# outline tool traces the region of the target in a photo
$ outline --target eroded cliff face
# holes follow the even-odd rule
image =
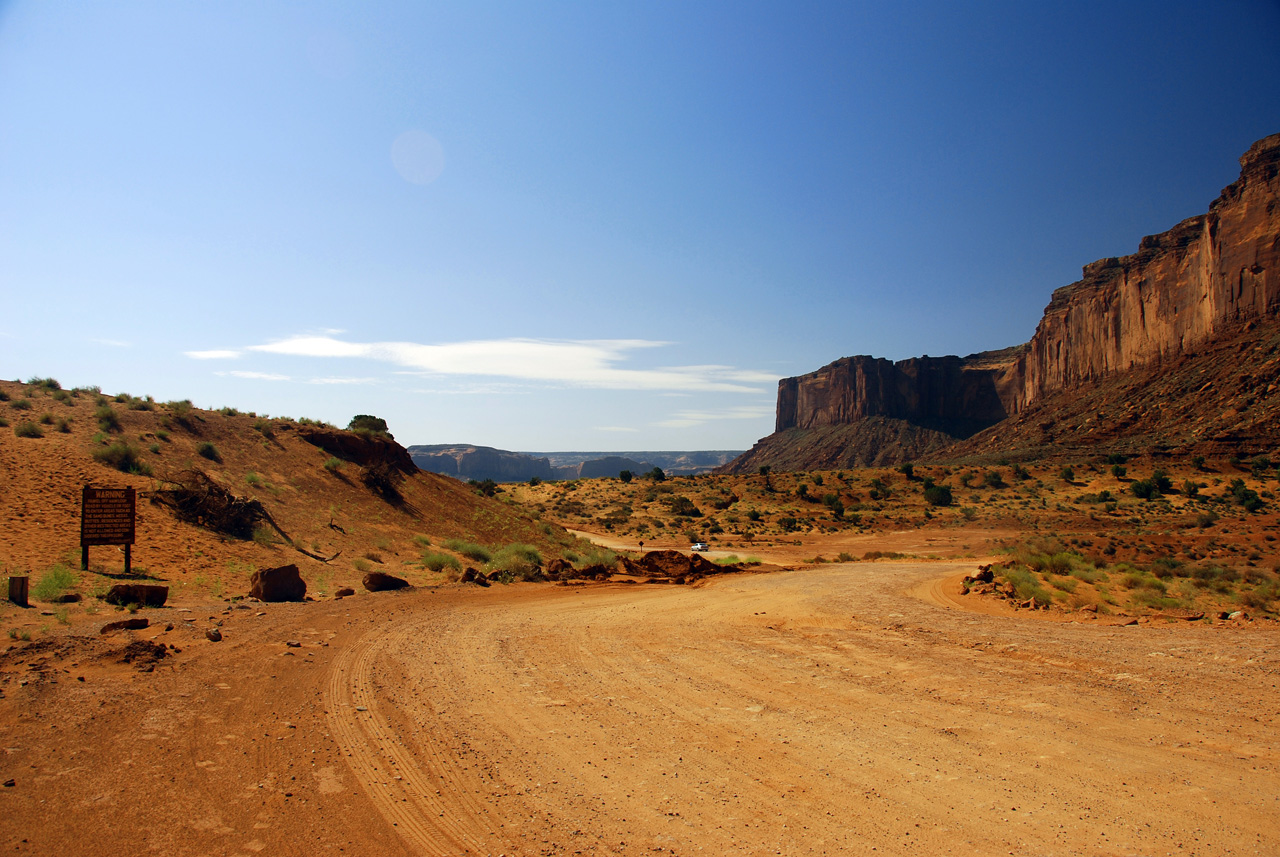
[[[1280,133],[1256,142],[1240,160],[1242,173],[1211,205],[1208,213],[1185,220],[1167,232],[1144,238],[1135,255],[1100,260],[1084,267],[1082,280],[1057,290],[1029,343],[1015,348],[965,357],[915,358],[895,363],[870,356],[845,357],[815,372],[779,382],[776,432],[844,425],[874,417],[899,419],[962,439],[995,424],[1045,398],[1114,373],[1134,370],[1192,353],[1244,322],[1272,317],[1280,310]]]
[[[1209,212],[1184,221],[1165,233],[1144,238],[1136,255],[1100,260],[1085,267],[1083,280],[1056,291],[1019,365],[1022,376],[1010,410],[1017,411],[1050,394],[1114,372],[1142,367],[1197,350],[1230,326],[1275,315],[1280,304],[1280,140],[1280,133],[1260,140],[1240,159],[1242,175],[1211,204]]]

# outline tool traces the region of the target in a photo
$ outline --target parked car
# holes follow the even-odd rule
[[[707,551],[709,548],[708,544],[704,542],[696,542],[691,545],[691,551],[703,552]]]

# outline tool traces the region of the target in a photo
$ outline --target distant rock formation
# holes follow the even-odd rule
[[[1208,213],[1185,220],[1167,232],[1143,238],[1136,254],[1086,264],[1081,281],[1056,290],[1031,340],[1023,346],[965,357],[914,358],[896,363],[868,356],[847,357],[806,375],[779,381],[776,432],[722,470],[743,473],[763,465],[800,469],[840,461],[835,466],[865,466],[910,460],[923,449],[938,449],[939,435],[960,440],[993,426],[1062,391],[1083,388],[1106,376],[1156,366],[1195,352],[1247,322],[1276,316],[1280,303],[1280,133],[1258,141],[1240,158],[1241,174],[1210,206]],[[890,433],[885,419],[909,425],[895,434],[914,439],[887,451],[877,440]],[[796,430],[817,432],[802,439]],[[807,458],[796,452],[807,445]]]
[[[414,445],[407,448],[414,463],[421,469],[462,479],[482,481],[488,479],[500,482],[527,481],[535,477],[544,480],[555,479],[549,460],[545,458],[537,458],[520,453],[488,447],[469,445]]]
[[[580,452],[524,453],[466,444],[443,444],[439,445],[414,445],[406,448],[414,463],[421,469],[465,480],[508,482],[524,482],[536,477],[544,481],[586,478],[617,477],[621,471],[628,470],[638,475],[657,466],[672,475],[708,472],[740,455],[739,451],[701,451],[606,453]]]
[[[626,470],[638,475],[647,470],[651,470],[652,466],[647,467],[643,464],[630,458],[621,456],[607,456],[602,458],[585,461],[579,466],[578,478],[588,478],[617,477],[621,471]]]

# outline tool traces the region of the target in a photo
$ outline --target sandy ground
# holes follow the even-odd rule
[[[963,564],[863,562],[787,572],[730,575],[701,586],[450,586],[305,604],[147,610],[153,628],[132,634],[178,646],[149,673],[117,662],[126,635],[66,637],[34,647],[12,642],[0,663],[0,781],[0,846],[16,854],[744,854],[1280,854],[1280,662],[1275,625],[1208,626],[1171,623],[1102,627],[975,613],[956,607]],[[202,631],[220,621],[224,641],[208,642]]]

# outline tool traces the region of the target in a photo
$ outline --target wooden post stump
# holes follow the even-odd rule
[[[28,576],[14,576],[8,578],[8,599],[13,603],[24,608],[29,606],[28,599]]]

